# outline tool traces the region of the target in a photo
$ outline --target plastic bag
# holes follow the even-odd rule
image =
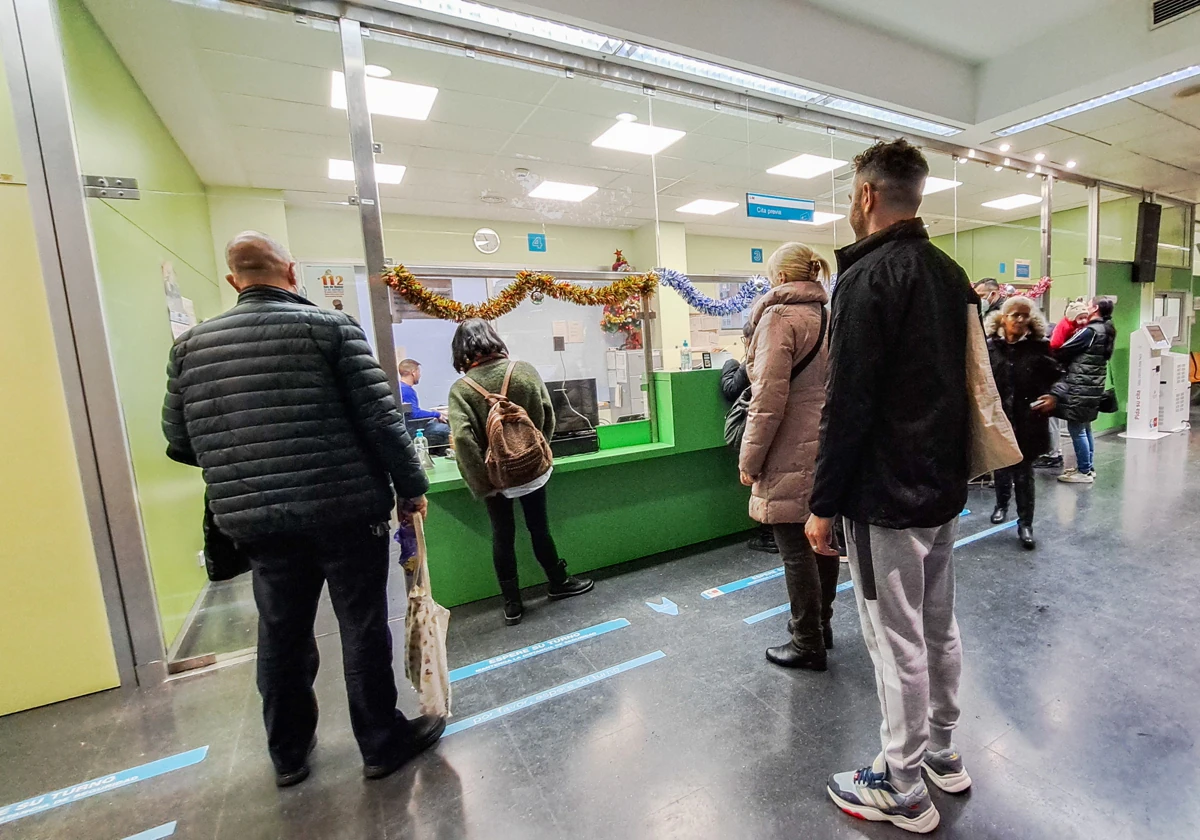
[[[414,515],[412,520],[417,542],[416,566],[413,583],[409,591],[405,628],[405,665],[406,675],[416,689],[422,714],[448,716],[451,709],[451,692],[446,644],[450,611],[435,602],[430,592],[427,555],[422,516]]]

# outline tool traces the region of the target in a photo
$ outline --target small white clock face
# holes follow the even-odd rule
[[[496,253],[500,247],[500,237],[493,229],[487,228],[481,228],[475,232],[473,239],[473,243],[476,249],[481,253],[490,255]]]

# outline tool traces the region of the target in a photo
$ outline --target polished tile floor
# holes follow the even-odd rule
[[[774,567],[773,559],[729,541],[608,571],[592,596],[555,604],[531,596],[525,623],[506,630],[493,602],[455,610],[450,641],[451,663],[457,667],[614,619],[628,619],[628,627],[455,683],[457,721],[657,651],[664,657],[448,736],[437,750],[382,783],[364,783],[348,726],[336,636],[322,638],[322,720],[312,779],[295,789],[276,791],[265,751],[251,663],[184,679],[150,694],[111,692],[0,719],[0,807],[202,745],[210,750],[199,764],[0,826],[0,838],[125,838],[172,821],[180,838],[666,838],[836,838],[901,836],[897,829],[854,821],[835,810],[823,791],[827,774],[865,764],[878,749],[876,696],[850,593],[839,596],[829,673],[785,673],[763,661],[763,648],[784,639],[783,615],[750,625],[742,620],[783,602],[783,580],[775,579],[709,601],[702,591]],[[1200,662],[1195,633],[1200,575],[1200,444],[1181,434],[1157,443],[1098,440],[1098,482],[1079,488],[1039,478],[1038,551],[1025,554],[1010,530],[974,542],[958,552],[959,608],[966,653],[959,741],[976,785],[967,797],[936,796],[946,838],[1190,838],[1200,836]],[[991,495],[975,490],[960,535],[985,530]],[[678,616],[656,612],[646,605],[665,596],[679,606]]]

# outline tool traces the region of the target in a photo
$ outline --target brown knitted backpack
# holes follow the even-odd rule
[[[509,361],[500,393],[492,394],[468,376],[463,377],[465,382],[484,397],[490,406],[485,425],[487,442],[485,461],[489,481],[494,488],[501,490],[522,486],[543,475],[552,465],[552,455],[549,445],[541,431],[534,425],[525,409],[508,399],[507,393],[515,362]]]

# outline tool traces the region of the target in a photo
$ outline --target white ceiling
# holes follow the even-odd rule
[[[821,8],[838,16],[972,62],[982,62],[1008,53],[1034,40],[1045,32],[1083,16],[1098,13],[1114,2],[1143,2],[1139,0],[1007,0],[906,0],[902,2],[881,2],[877,0],[797,0]]]
[[[659,219],[684,222],[693,233],[760,238],[798,238],[841,245],[853,239],[848,225],[811,227],[745,217],[745,192],[756,191],[816,199],[819,210],[845,213],[849,168],[808,181],[767,174],[766,169],[804,152],[851,161],[869,142],[667,99],[591,81],[371,39],[366,43],[368,62],[390,68],[392,79],[434,86],[440,90],[427,122],[376,116],[373,137],[384,146],[378,161],[408,167],[403,184],[381,186],[382,210],[391,213],[605,227],[638,227],[654,218],[657,191]],[[337,33],[297,22],[292,16],[245,9],[240,14],[163,0],[139,0],[137,11],[142,30],[135,35],[120,24],[132,7],[127,0],[90,0],[89,4],[206,185],[282,189],[289,204],[330,206],[345,202],[354,185],[326,178],[328,158],[350,158],[345,112],[329,106],[331,71],[341,68]],[[997,173],[978,164],[959,166],[947,156],[929,155],[934,175],[964,181],[962,188],[928,197],[923,212],[935,235],[961,229],[1029,217],[1037,208],[1003,212],[981,207],[983,201],[1022,192],[1040,193],[1039,181],[1011,171]],[[635,114],[640,122],[684,130],[688,135],[654,159],[590,146],[623,113]],[[534,200],[526,194],[543,179],[595,185],[600,191],[581,204]],[[741,206],[715,218],[678,214],[674,209],[698,197],[736,201]],[[1055,206],[1076,206],[1087,202],[1083,189],[1060,185]],[[483,203],[483,194],[503,197],[504,204]],[[156,29],[173,37],[152,37]]]

